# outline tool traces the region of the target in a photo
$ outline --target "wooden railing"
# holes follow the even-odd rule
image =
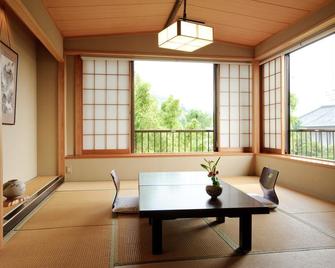
[[[335,160],[335,129],[330,130],[328,129],[299,129],[295,130],[290,130],[290,153],[294,155],[298,155],[330,160]]]
[[[214,147],[214,130],[135,130],[135,153],[172,153],[195,152],[212,152]]]

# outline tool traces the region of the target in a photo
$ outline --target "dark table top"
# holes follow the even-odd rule
[[[222,193],[216,200],[212,200],[206,192],[205,186],[210,183],[210,178],[206,177],[206,173],[172,172],[159,173],[141,173],[139,179],[140,215],[145,216],[154,216],[154,215],[183,217],[204,216],[210,216],[221,212],[227,215],[236,216],[241,213],[250,213],[254,214],[265,213],[269,213],[269,209],[256,200],[225,182],[221,181],[221,185],[223,189]],[[200,185],[202,179],[206,181]]]
[[[197,171],[181,171],[179,172],[143,172],[139,173],[139,186],[146,185],[184,185],[195,184],[206,185],[211,184],[211,179],[207,176],[207,172]]]

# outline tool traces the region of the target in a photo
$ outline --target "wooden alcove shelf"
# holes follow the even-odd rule
[[[60,176],[40,176],[42,177],[37,177],[31,180],[26,183],[26,195],[30,197],[17,204],[13,206],[3,207],[3,236],[9,233],[17,224],[21,222],[24,217],[26,216],[35,208],[49,195],[60,185],[64,182],[64,177]]]

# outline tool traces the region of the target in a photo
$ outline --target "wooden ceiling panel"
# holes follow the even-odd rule
[[[192,7],[197,7],[202,9],[204,13],[210,10],[214,10],[222,14],[220,16],[225,16],[229,14],[239,16],[244,16],[249,19],[258,19],[267,22],[267,21],[288,24],[293,22],[291,21],[295,21],[303,16],[308,14],[308,11],[273,5],[274,4],[263,3],[247,0],[236,0],[232,1],[228,0],[214,0],[210,1],[192,0],[189,5],[188,12],[189,16],[192,16]]]
[[[203,21],[214,28],[214,38],[217,40],[246,45],[255,46],[272,35],[288,27],[299,20],[334,0],[228,0],[187,0],[187,18]],[[164,26],[174,5],[175,0],[59,0],[43,0],[44,5],[64,37],[115,34],[145,32],[159,32]],[[181,6],[175,19],[181,16],[183,7]]]

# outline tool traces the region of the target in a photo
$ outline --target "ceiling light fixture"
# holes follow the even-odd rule
[[[175,22],[167,27],[158,34],[158,46],[161,48],[183,51],[188,52],[192,52],[203,47],[213,43],[213,27],[205,26],[203,22],[192,20],[186,18],[186,0],[184,0],[184,10],[183,17],[179,19]]]

